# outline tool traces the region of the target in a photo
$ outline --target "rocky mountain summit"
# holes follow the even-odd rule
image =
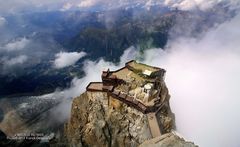
[[[133,147],[140,146],[181,147],[196,147],[193,143],[187,142],[183,139],[172,133],[175,127],[174,115],[171,111],[169,103],[170,96],[164,80],[165,70],[159,68],[153,67],[138,63],[135,61],[129,61],[124,68],[112,72],[108,71],[103,72],[102,77],[103,82],[94,83],[90,83],[85,92],[73,100],[70,120],[65,126],[65,131],[64,133],[70,146],[77,146],[116,147],[131,146]],[[122,79],[122,83],[118,81]]]

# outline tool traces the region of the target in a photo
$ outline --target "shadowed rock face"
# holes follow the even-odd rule
[[[4,118],[4,112],[0,107],[0,124]]]

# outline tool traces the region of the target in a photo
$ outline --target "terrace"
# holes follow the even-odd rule
[[[102,76],[102,82],[94,82],[90,83],[87,87],[87,91],[99,91],[106,92],[113,97],[139,110],[145,113],[152,112],[158,110],[156,106],[159,98],[159,92],[160,92],[158,80],[163,78],[165,70],[156,67],[152,67],[144,64],[138,63],[134,60],[126,63],[125,67],[115,71],[106,70],[108,71],[103,71]]]
[[[92,82],[86,87],[87,91],[92,92],[107,92],[108,96],[110,96],[115,99],[120,101],[137,110],[147,115],[148,123],[152,137],[156,137],[162,135],[161,127],[161,123],[157,119],[156,115],[159,111],[164,105],[160,100],[161,82],[162,82],[165,74],[165,70],[156,67],[152,67],[144,64],[138,63],[135,61],[131,61],[126,63],[124,67],[116,71],[112,71],[108,70],[107,71],[103,71],[102,76],[102,82]]]

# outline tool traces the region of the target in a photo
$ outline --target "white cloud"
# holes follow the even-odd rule
[[[172,107],[173,111],[176,115],[176,120],[177,130],[187,138],[200,146],[213,147],[224,147],[228,146],[235,147],[239,147],[240,143],[239,139],[240,133],[240,113],[239,115],[240,95],[239,87],[240,79],[240,52],[239,48],[240,44],[239,40],[240,36],[239,28],[240,22],[240,14],[231,21],[221,25],[217,28],[207,33],[201,40],[187,39],[183,39],[170,43],[170,51],[166,52],[162,52],[156,49],[151,50],[146,53],[146,63],[157,66],[164,67],[167,71],[166,78],[166,82],[171,94],[171,99],[170,103]]]
[[[30,42],[30,40],[24,37],[23,38],[10,42],[0,48],[0,49],[5,50],[10,52],[12,51],[16,51],[24,49]]]
[[[77,5],[78,7],[83,8],[95,6],[103,6],[107,7],[112,8],[123,6],[134,5],[138,5],[140,4],[145,5],[146,8],[148,8],[155,5],[164,5],[169,7],[176,8],[183,10],[192,10],[197,9],[204,10],[212,8],[213,6],[223,2],[228,4],[234,7],[238,5],[239,5],[239,0],[154,0],[156,1],[150,0],[103,0],[105,1],[97,0],[83,0],[79,1],[72,1],[72,2],[73,5]]]
[[[156,1],[150,0],[50,0],[52,1],[46,0],[37,1],[35,0],[9,0],[2,3],[1,2],[0,9],[0,13],[16,13],[24,11],[38,11],[38,10],[42,11],[59,10],[63,11],[71,9],[84,8],[88,8],[96,6],[104,8],[114,8],[123,6],[134,5],[141,5],[139,4],[145,5],[147,9],[148,8],[153,5],[166,5],[169,7],[178,7],[179,9],[186,10],[191,10],[197,8],[201,9],[202,10],[208,9],[217,4],[221,2],[224,2],[229,4],[233,7],[234,7],[239,4],[239,0],[154,0]]]
[[[0,27],[4,26],[6,23],[7,22],[5,18],[0,16]]]
[[[81,58],[85,56],[87,54],[84,52],[60,52],[56,54],[55,57],[56,57],[54,63],[55,68],[63,68],[68,66],[73,65]]]
[[[84,0],[80,1],[80,2],[77,6],[81,8],[82,7],[91,7],[99,3],[101,1],[97,0]]]
[[[24,11],[32,11],[43,10],[47,11],[50,10],[59,9],[59,5],[61,5],[67,1],[68,0],[40,0],[42,1],[34,0],[9,0],[7,1],[1,2],[0,9],[0,13],[4,13],[2,14],[9,13],[16,13]]]
[[[69,3],[65,3],[62,8],[61,11],[65,11],[71,9],[72,8],[72,4],[68,2]]]
[[[239,1],[237,0],[165,0],[164,3],[166,5],[171,7],[175,7],[180,9],[183,10],[190,10],[197,9],[204,10],[212,8],[213,6],[223,2],[226,3],[231,4],[229,5],[234,6],[239,5]]]
[[[28,58],[28,57],[24,55],[21,55],[13,58],[9,58],[11,59],[7,58],[3,59],[3,64],[5,67],[9,67],[22,64],[26,62]]]

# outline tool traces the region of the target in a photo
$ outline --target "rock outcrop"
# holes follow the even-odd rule
[[[70,144],[74,145],[85,146],[137,146],[143,143],[143,142],[152,138],[152,136],[148,125],[147,116],[141,112],[115,99],[111,99],[111,101],[109,101],[107,93],[103,92],[88,92],[88,91],[73,100],[71,113],[71,117],[69,121],[65,127],[65,134]],[[166,103],[157,116],[162,125],[162,129],[164,133],[167,133],[174,129],[174,116],[170,109],[169,103]],[[169,95],[166,86],[164,86],[161,95],[164,96],[169,102]]]
[[[167,146],[180,147],[194,147],[194,145],[186,142],[179,137],[171,133],[175,128],[174,114],[171,111],[169,103],[170,96],[166,85],[164,79],[165,70],[157,67],[153,67],[133,61],[130,61],[122,68],[116,71],[104,71],[102,75],[102,82],[92,82],[86,87],[87,91],[73,100],[70,120],[65,126],[64,132],[70,146],[109,147],[129,147],[146,146],[158,146],[163,147]]]

